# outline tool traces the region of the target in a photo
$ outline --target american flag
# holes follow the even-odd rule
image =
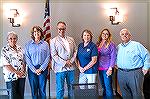
[[[43,28],[44,32],[43,30],[44,38],[44,40],[48,42],[48,44],[51,37],[50,28],[50,20],[51,22],[50,17],[50,13],[49,0],[46,0],[45,6],[45,10],[44,21]]]

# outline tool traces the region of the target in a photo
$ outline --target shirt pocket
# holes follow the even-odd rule
[[[129,58],[131,62],[134,62],[139,59],[139,52],[135,50],[131,50],[129,51],[128,51],[127,55],[129,55],[128,59]]]
[[[40,53],[43,55],[47,56],[47,51],[45,47],[43,47],[40,49]]]

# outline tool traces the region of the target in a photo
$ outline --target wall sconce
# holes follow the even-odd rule
[[[110,20],[112,25],[117,25],[123,21],[123,17],[119,14],[119,12],[117,8],[110,8],[110,12],[111,10],[110,14],[111,13],[109,17]]]
[[[20,16],[18,11],[16,10],[18,9],[10,9],[10,15],[8,19],[10,19],[10,23],[12,24],[12,27],[20,27],[21,26],[20,23]]]

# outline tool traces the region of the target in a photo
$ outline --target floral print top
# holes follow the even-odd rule
[[[6,69],[5,65],[9,65],[14,66],[12,67],[19,71],[22,70],[23,70],[24,58],[23,51],[21,47],[17,45],[15,46],[17,46],[17,50],[14,50],[11,46],[10,48],[9,44],[8,44],[2,48],[1,55],[3,66],[3,71],[5,82],[8,82],[13,81],[18,79],[17,74],[11,72]],[[24,74],[23,79],[25,76]]]

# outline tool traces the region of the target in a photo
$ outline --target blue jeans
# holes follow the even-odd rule
[[[11,93],[11,99],[24,99],[24,94],[25,82],[25,78],[20,78],[14,81],[6,82],[7,89],[10,89]],[[8,94],[10,94],[9,91]]]
[[[48,70],[47,69],[44,71],[40,73],[42,74],[38,75],[34,73],[28,68],[28,76],[31,89],[32,95],[32,99],[46,99],[46,88],[47,78]]]
[[[72,93],[73,95],[71,86],[74,82],[74,71],[66,71],[64,72],[57,72],[56,75],[56,87],[57,99],[63,99],[64,95],[64,84],[66,78],[66,81],[68,89],[68,99],[71,99]]]
[[[113,99],[113,94],[112,81],[112,75],[108,76],[107,77],[107,73],[106,75],[107,70],[100,70],[99,73],[100,80],[103,90],[103,95],[105,99]]]

